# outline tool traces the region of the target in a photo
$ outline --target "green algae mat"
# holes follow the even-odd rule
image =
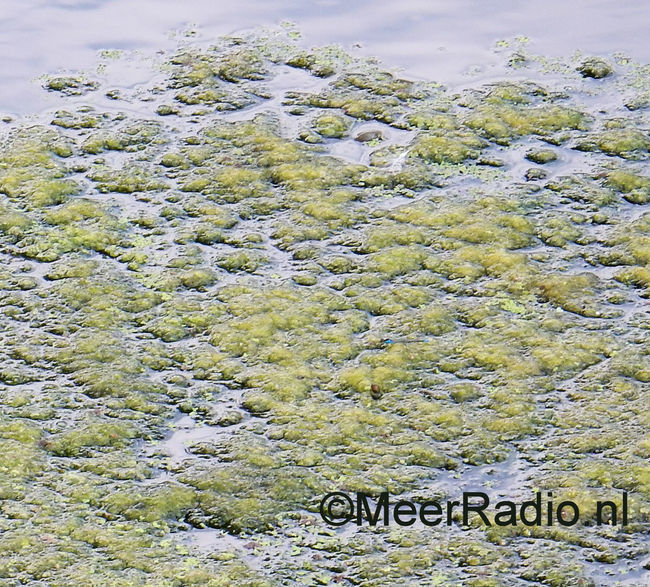
[[[450,90],[437,83],[402,79],[374,61],[354,58],[336,47],[301,49],[285,33],[259,32],[205,46],[188,46],[150,66],[157,71],[148,87],[116,91],[98,75],[50,77],[43,91],[60,92],[65,109],[5,124],[0,140],[0,584],[9,586],[360,585],[644,585],[650,573],[650,177],[648,173],[650,68],[620,56],[550,60],[513,49],[506,77]],[[484,492],[492,500],[528,501],[537,493],[573,503],[580,510],[580,524],[486,524],[479,515],[451,512],[449,524],[327,524],[318,508],[322,498],[332,491],[369,495],[369,510],[382,493],[417,504],[458,500],[463,491]],[[621,522],[622,495],[627,499],[627,524]]]

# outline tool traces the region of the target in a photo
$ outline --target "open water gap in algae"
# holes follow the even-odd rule
[[[97,71],[45,77],[43,90],[62,96],[56,109],[6,121],[0,141],[0,396],[0,580],[3,585],[468,585],[645,585],[649,578],[650,458],[650,301],[649,67],[620,54],[547,58],[530,53],[522,39],[498,47],[504,73],[493,80],[449,89],[435,81],[410,80],[374,59],[352,56],[336,45],[305,49],[290,26],[222,38],[208,45],[187,41],[149,63],[150,82],[114,88],[109,72],[139,67],[137,54],[105,52]],[[493,499],[528,500],[538,491],[579,506],[580,524],[486,526],[476,515],[465,526],[459,511],[448,525],[327,525],[319,514],[320,499],[331,490],[414,501],[458,499],[463,490],[483,491]],[[629,523],[596,524],[597,500],[619,501],[627,493]]]

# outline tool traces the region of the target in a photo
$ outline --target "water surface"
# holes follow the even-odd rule
[[[578,51],[597,55],[622,52],[639,61],[650,61],[650,44],[646,41],[650,26],[650,12],[644,2],[600,0],[521,2],[515,0],[471,1],[421,1],[390,2],[321,0],[316,2],[246,0],[235,2],[156,0],[58,0],[4,0],[0,20],[0,112],[26,114],[52,103],[52,98],[43,94],[33,80],[41,75],[62,70],[95,69],[98,51],[108,49],[139,51],[146,55],[175,48],[179,31],[194,30],[199,38],[206,40],[258,26],[274,26],[287,21],[297,23],[307,45],[340,44],[358,54],[377,57],[419,78],[460,83],[470,75],[474,78],[498,74],[502,60],[493,52],[499,40],[528,37],[530,51],[550,56],[563,56]]]

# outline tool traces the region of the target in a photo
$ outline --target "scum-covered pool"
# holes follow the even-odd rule
[[[650,83],[640,10],[630,3],[551,3],[545,12],[512,13],[511,3],[498,2],[487,16],[466,3],[370,9],[370,4],[321,3],[231,11],[199,2],[180,17],[169,2],[138,2],[124,18],[126,2],[32,3],[21,12],[10,3],[4,19],[21,65],[3,91],[4,128],[0,139],[0,579],[3,585],[469,585],[644,585],[649,581],[650,199],[648,112]],[[594,520],[597,500],[629,498],[629,524],[543,527],[464,525],[457,514],[451,527],[330,527],[318,516],[318,502],[329,490],[390,495],[415,501],[456,499],[465,488],[522,502],[539,490],[578,504],[582,520]],[[19,40],[27,25],[47,34],[30,47]],[[60,43],[43,45],[56,29]],[[585,26],[563,35],[578,18]]]

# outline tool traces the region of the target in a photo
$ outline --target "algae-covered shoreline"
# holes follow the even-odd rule
[[[0,578],[6,585],[277,585],[561,585],[644,584],[648,576],[650,497],[649,387],[650,183],[648,172],[648,68],[619,55],[546,60],[515,46],[506,56],[512,73],[491,83],[448,89],[436,82],[410,81],[370,59],[361,60],[334,46],[305,50],[284,30],[223,38],[208,48],[190,44],[158,62],[159,74],[149,87],[116,91],[97,76],[65,75],[44,79],[44,90],[66,95],[60,110],[9,123],[0,143],[0,313],[1,327]],[[520,500],[539,490],[574,501],[592,519],[596,501],[629,492],[629,526],[487,528],[478,523],[448,528],[331,528],[318,515],[319,500],[329,491],[381,493],[417,500],[455,498],[464,487]]]

